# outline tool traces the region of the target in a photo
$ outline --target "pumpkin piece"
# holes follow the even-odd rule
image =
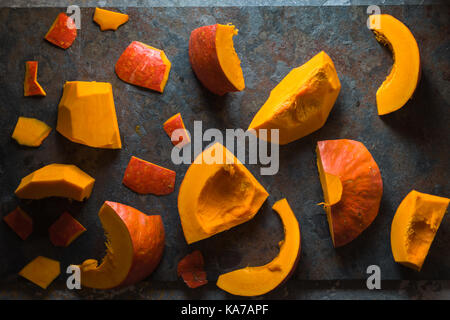
[[[98,261],[94,259],[85,260],[80,266],[81,276],[81,284],[86,287],[101,289],[108,289],[121,286],[121,287],[133,284],[145,278],[152,273],[159,263],[163,254],[165,237],[164,227],[160,215],[156,215],[148,216],[134,208],[118,203],[106,201],[101,208],[99,212],[99,217],[105,231],[107,239],[106,246],[107,252],[100,265],[98,265]]]
[[[161,93],[163,92],[168,79],[171,66],[171,63],[168,59],[163,51],[147,45],[141,42],[133,41],[125,50],[119,58],[115,66],[115,71],[120,79],[128,83],[157,91]]]
[[[124,14],[112,11],[99,8],[96,8],[93,18],[93,21],[97,23],[100,27],[101,31],[110,30],[117,30],[118,27],[127,22],[129,18],[127,14]]]
[[[362,143],[353,140],[341,139],[335,140],[318,141],[316,149],[318,170],[325,200],[324,206],[334,247],[340,247],[354,240],[373,222],[378,213],[383,190],[381,174],[377,165],[370,153]]]
[[[73,241],[86,231],[83,225],[82,225],[74,218],[69,213],[65,212],[50,226],[49,231],[50,240],[54,246],[61,247],[66,247],[70,245]]]
[[[180,187],[178,198],[178,209],[185,238],[188,244],[207,238],[245,222],[253,218],[268,196],[267,192],[240,161],[220,143],[215,143],[198,155],[187,171]]]
[[[90,196],[95,181],[96,180],[74,165],[60,164],[50,164],[39,169],[33,172],[22,179],[19,186],[15,191],[16,196],[25,199],[41,199],[49,197],[64,197],[78,201],[82,201]]]
[[[220,275],[217,282],[217,286],[223,290],[234,295],[245,296],[256,296],[265,294],[275,289],[285,282],[293,273],[299,261],[301,249],[301,237],[299,224],[286,199],[281,199],[274,204],[272,208],[278,213],[282,221],[285,233],[285,238],[280,243],[280,250],[278,256],[266,265],[255,267],[248,267]]]
[[[224,25],[220,24],[215,24],[198,28],[192,31],[189,40],[189,55],[191,66],[200,82],[211,92],[218,95],[223,95],[228,92],[242,91],[245,87],[245,83],[241,66],[241,62],[234,48],[233,37],[239,33],[233,24]]]
[[[41,256],[39,256],[25,266],[18,274],[23,277],[37,285],[42,288],[45,289],[59,276],[60,272],[60,264],[58,261]]]
[[[370,28],[374,33],[377,40],[388,47],[392,52],[394,59],[394,63],[390,73],[382,84],[378,89],[376,95],[378,114],[383,115],[396,111],[405,105],[409,99],[411,99],[420,79],[421,69],[419,49],[416,41],[410,30],[401,22],[390,15],[384,14],[379,15],[371,15],[369,18]]]
[[[145,194],[166,195],[174,192],[176,173],[173,171],[138,158],[133,156],[132,156],[125,171],[122,183],[129,188],[134,191],[141,194]]]
[[[71,46],[77,35],[77,31],[75,23],[72,18],[68,17],[65,13],[61,12],[57,17],[50,28],[44,38],[51,43],[61,48],[66,49]]]
[[[26,240],[33,231],[33,222],[31,217],[19,207],[18,207],[3,218],[5,222],[22,240]]]
[[[163,125],[164,130],[171,139],[173,145],[181,148],[185,145],[190,143],[190,138],[188,133],[186,130],[180,113],[177,113],[168,119]],[[175,132],[175,137],[173,134],[175,130],[179,130]]]
[[[122,147],[114,102],[111,83],[104,82],[67,81],[64,86],[63,94],[58,107],[57,131],[61,133],[66,138],[74,142],[97,148],[119,149]]]
[[[37,147],[41,145],[43,141],[50,133],[52,129],[45,123],[35,118],[19,117],[12,135],[12,138],[16,140],[19,144],[32,147]]]
[[[415,270],[420,271],[443,218],[449,205],[450,199],[433,195],[421,193],[413,189],[403,200],[396,211],[391,228],[391,247],[394,259],[398,263]]]
[[[307,62],[301,66],[291,70],[285,78],[272,90],[268,99],[256,114],[248,128],[249,130],[253,129],[255,134],[262,138],[259,134],[259,129],[265,129],[268,131],[266,140],[271,141],[270,129],[279,129],[279,144],[283,145],[301,138],[319,129],[324,125],[340,91],[341,85],[333,62],[327,54],[322,51]]]
[[[26,67],[24,85],[24,96],[36,96],[34,95],[46,96],[46,93],[37,80],[38,62],[39,61],[26,61]]]
[[[199,250],[196,250],[190,254],[189,254],[179,261],[177,268],[177,274],[182,277],[187,286],[191,288],[196,288],[203,285],[208,284],[207,275],[204,269],[204,261],[203,256]]]

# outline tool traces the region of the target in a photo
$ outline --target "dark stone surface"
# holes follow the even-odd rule
[[[277,200],[286,196],[300,222],[302,235],[302,256],[296,271],[286,285],[266,296],[272,298],[302,298],[311,291],[310,297],[332,298],[337,282],[323,280],[337,280],[366,279],[366,267],[372,264],[380,265],[382,280],[450,280],[450,219],[445,216],[421,273],[416,273],[393,262],[389,241],[390,225],[397,206],[410,189],[449,197],[449,70],[449,6],[404,6],[382,7],[383,12],[392,14],[408,25],[418,41],[423,64],[422,78],[414,98],[402,109],[390,115],[379,117],[376,110],[375,92],[389,72],[392,61],[390,53],[381,46],[366,27],[366,7],[351,7],[145,8],[126,8],[131,20],[114,32],[101,32],[92,19],[94,8],[83,8],[81,29],[72,47],[65,51],[46,42],[43,37],[60,9],[45,8],[21,9],[0,8],[0,114],[0,203],[1,217],[20,204],[35,220],[35,231],[27,241],[20,240],[4,223],[0,223],[0,298],[28,297],[45,298],[126,298],[218,298],[231,297],[213,286],[218,274],[248,265],[259,265],[270,261],[278,252],[277,242],[283,238],[281,222],[270,207]],[[170,159],[172,145],[161,127],[162,123],[176,112],[181,112],[188,130],[193,130],[193,120],[203,120],[203,128],[246,128],[272,88],[293,68],[304,63],[322,49],[333,59],[342,84],[341,92],[325,126],[316,132],[280,149],[280,172],[275,176],[260,176],[258,164],[246,166],[271,194],[256,217],[247,223],[190,246],[184,240],[176,205],[177,191],[188,165],[175,166]],[[161,264],[148,279],[130,288],[105,292],[84,289],[79,292],[70,292],[64,288],[66,266],[91,257],[100,258],[104,253],[103,232],[96,214],[105,199],[130,205],[148,214],[161,214],[166,228],[166,248]],[[380,166],[384,184],[384,192],[379,215],[372,225],[354,242],[336,251],[332,246],[324,211],[317,204],[323,200],[315,162],[314,144],[319,140],[345,138],[362,141]],[[39,149],[20,147],[10,136],[19,115],[39,118],[55,129],[58,105],[64,82],[69,80],[106,81],[112,83],[123,148],[115,151],[91,148],[70,142],[54,130]],[[234,44],[241,59],[246,83],[246,91],[217,97],[206,91],[196,79],[189,64],[187,52],[190,31],[199,26],[216,23],[232,22],[240,29]],[[97,179],[91,198],[83,203],[69,202],[64,199],[47,199],[39,201],[21,201],[14,196],[14,191],[23,176],[51,162],[73,163]],[[165,50],[173,65],[164,95],[124,83],[114,74],[114,63],[133,39]],[[163,197],[136,195],[120,183],[131,154],[177,171],[176,193]],[[45,293],[18,276],[17,272],[38,254],[60,260],[63,273]],[[195,248],[204,253],[210,285],[195,291],[188,290],[176,275],[176,263]],[[67,248],[54,248],[48,240],[47,228],[65,209],[71,213],[89,230]],[[44,98],[22,97],[25,60],[39,60],[38,80],[48,93]],[[422,293],[408,294],[408,290],[420,284],[406,284],[397,281],[391,294],[380,293],[377,297],[424,297],[423,292],[439,292],[449,299],[447,282],[425,282]],[[358,296],[358,289],[349,296]]]

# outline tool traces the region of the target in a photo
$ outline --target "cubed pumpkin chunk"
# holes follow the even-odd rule
[[[189,254],[179,261],[177,268],[177,274],[182,277],[187,286],[191,288],[196,288],[203,285],[208,284],[207,275],[204,269],[204,260],[201,251],[196,250],[190,254]]]
[[[60,164],[50,164],[35,171],[23,178],[14,193],[20,198],[27,199],[40,199],[48,197],[64,197],[80,201],[82,201],[90,196],[95,181],[96,180],[74,165]]]
[[[24,84],[24,96],[36,96],[34,95],[46,96],[46,93],[40,84],[38,83],[37,78],[38,65],[38,61],[26,61],[26,68]]]
[[[5,222],[22,240],[26,240],[33,231],[33,222],[31,217],[19,207],[18,207],[3,218]]]
[[[60,264],[58,261],[41,256],[39,256],[25,266],[19,273],[19,275],[25,278],[44,289],[45,289],[59,276],[60,272]]]
[[[50,28],[45,37],[46,40],[55,45],[64,49],[66,49],[71,46],[77,35],[77,31],[75,23],[72,18],[68,17],[65,13],[61,12],[57,17]]]
[[[180,148],[189,143],[190,143],[190,138],[188,133],[186,130],[180,113],[177,113],[167,120],[163,125],[163,127],[168,136],[171,138],[172,144]],[[175,132],[173,136],[175,130],[179,130]]]
[[[86,231],[83,225],[82,225],[74,218],[69,213],[65,212],[50,226],[49,231],[50,240],[53,245],[60,247],[66,247],[70,245],[73,241]]]
[[[123,184],[135,192],[142,194],[147,194],[164,195],[172,193],[174,190],[176,173],[173,171],[138,158],[133,156],[132,156],[125,171],[123,179]]]
[[[117,30],[118,27],[127,22],[129,18],[127,14],[123,14],[121,13],[103,9],[97,7],[94,14],[93,21],[97,23],[100,27],[101,31],[110,30]]]
[[[35,118],[19,117],[17,123],[13,132],[12,137],[14,139],[21,145],[33,147],[37,147],[41,145],[43,141],[50,133],[52,129],[45,123]]]

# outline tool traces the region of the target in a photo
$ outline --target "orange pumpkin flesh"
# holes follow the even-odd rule
[[[101,289],[108,289],[120,286],[125,286],[133,284],[145,278],[152,273],[159,263],[163,254],[165,237],[164,227],[162,221],[161,216],[157,215],[149,216],[131,207],[118,203],[106,201],[99,212],[99,217],[105,231],[107,238],[106,246],[107,252],[100,265],[98,265],[98,261],[94,259],[89,259],[85,261],[79,266],[81,271],[81,284],[87,287]]]
[[[171,117],[163,124],[163,128],[167,134],[171,139],[173,145],[177,146],[177,147],[181,148],[185,145],[190,143],[190,139],[189,135],[186,130],[180,112]],[[176,132],[176,133],[172,139],[172,136],[175,130],[180,130]]]
[[[25,266],[19,273],[19,275],[34,283],[39,286],[43,289],[46,289],[51,283],[55,279],[59,276],[60,272],[60,264],[58,261],[41,256],[39,256]]]
[[[325,200],[324,208],[326,212],[332,240],[335,247],[340,247],[354,240],[373,222],[378,213],[383,189],[381,176],[378,166],[369,152],[362,143],[352,140],[343,139],[339,140],[333,140],[319,141],[316,148],[318,169]]]
[[[244,296],[258,296],[269,292],[276,288],[286,281],[295,269],[300,258],[301,244],[301,237],[299,224],[286,199],[278,200],[272,207],[278,213],[282,221],[285,232],[285,236],[284,240],[280,242],[280,250],[278,256],[266,265],[255,267],[248,267],[220,275],[217,282],[217,286],[223,290],[235,295]]]
[[[19,207],[18,207],[3,218],[5,222],[22,240],[26,240],[33,231],[33,222],[31,217]]]
[[[177,274],[182,277],[187,286],[191,288],[196,288],[200,286],[204,285],[208,283],[206,272],[204,270],[204,260],[202,255],[200,251],[196,250],[179,261],[177,268]]]
[[[171,68],[171,64],[163,51],[134,40],[125,50],[119,58],[115,66],[115,72],[120,79],[128,83],[157,91],[161,93],[163,92],[168,79],[169,73]]]
[[[38,83],[37,78],[38,65],[38,61],[26,61],[26,68],[24,84],[24,96],[33,96],[37,95],[42,96],[46,96],[46,93],[40,84]]]
[[[99,8],[96,8],[94,13],[93,20],[95,22],[100,26],[101,31],[110,30],[117,30],[117,28],[128,21],[128,15],[112,11]]]
[[[72,18],[68,17],[65,13],[59,13],[59,14],[53,23],[49,30],[45,36],[45,39],[51,43],[61,48],[66,49],[71,46],[77,35],[77,31],[76,26]]]
[[[18,144],[33,147],[37,147],[41,145],[44,139],[46,139],[50,133],[52,129],[45,123],[35,118],[19,117],[12,135],[12,138],[16,140]]]
[[[379,42],[389,47],[393,53],[394,63],[391,72],[377,91],[376,95],[378,112],[379,115],[384,115],[395,111],[404,106],[409,99],[411,99],[420,79],[421,70],[419,49],[416,41],[413,35],[410,31],[403,23],[391,16],[386,14],[380,15],[371,15],[369,18],[371,28]]]
[[[192,31],[189,41],[189,55],[191,66],[200,82],[209,90],[218,95],[223,95],[228,92],[241,91],[245,88],[245,84],[239,58],[234,48],[233,41],[233,36],[237,34],[238,30],[231,24],[227,25],[216,24],[198,28]]]
[[[252,219],[268,196],[267,192],[240,161],[220,143],[215,143],[198,155],[187,171],[180,187],[178,198],[178,209],[185,237],[188,244],[207,238]]]
[[[391,246],[393,255],[395,261],[407,267],[420,271],[443,218],[449,205],[450,199],[433,195],[422,193],[412,190],[403,200],[396,211],[391,228]]]
[[[61,247],[66,247],[70,245],[73,241],[87,230],[74,218],[69,213],[65,212],[49,227],[49,234],[50,240],[54,246]]]

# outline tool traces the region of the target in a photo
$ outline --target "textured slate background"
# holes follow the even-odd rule
[[[392,59],[389,51],[380,46],[366,26],[366,7],[293,7],[167,8],[125,8],[131,20],[115,32],[101,32],[91,19],[94,8],[82,8],[82,27],[72,47],[65,51],[46,42],[43,37],[56,16],[63,9],[49,8],[17,9],[0,8],[0,89],[0,147],[0,213],[4,216],[19,204],[34,217],[36,231],[24,243],[2,222],[0,229],[0,297],[91,297],[94,291],[69,292],[64,289],[64,273],[45,293],[17,276],[17,272],[38,254],[60,260],[64,271],[70,263],[78,263],[89,257],[101,258],[104,252],[103,235],[96,213],[105,199],[131,205],[148,214],[162,214],[167,237],[164,257],[158,269],[149,279],[133,287],[101,294],[105,297],[167,297],[169,291],[176,297],[219,298],[229,296],[214,287],[218,274],[248,265],[259,265],[270,261],[278,252],[277,242],[282,239],[282,225],[270,205],[286,196],[301,224],[302,240],[302,256],[296,272],[286,286],[270,294],[271,298],[301,298],[304,294],[299,284],[314,291],[314,280],[336,280],[365,279],[367,266],[375,263],[381,267],[382,279],[450,280],[450,220],[445,217],[422,271],[417,273],[394,263],[389,244],[390,223],[400,201],[412,189],[448,197],[449,138],[449,6],[404,6],[382,7],[382,12],[393,14],[408,25],[418,41],[423,63],[422,79],[414,98],[404,109],[381,118],[376,113],[375,92],[390,70]],[[134,155],[175,170],[177,174],[177,191],[188,166],[174,166],[170,161],[171,144],[160,125],[174,113],[181,112],[187,128],[193,130],[193,120],[202,120],[204,128],[247,128],[254,114],[267,98],[270,91],[292,68],[304,63],[320,50],[325,50],[334,61],[342,84],[341,93],[325,126],[309,136],[280,148],[280,172],[275,176],[259,176],[259,166],[247,166],[270,193],[269,199],[252,221],[189,247],[184,241],[176,206],[177,192],[165,197],[139,196],[120,184],[129,156]],[[332,247],[324,211],[315,204],[323,200],[315,163],[314,144],[319,140],[345,138],[361,140],[369,149],[380,167],[384,184],[384,193],[379,215],[372,225],[354,242],[338,250]],[[70,142],[54,130],[39,149],[20,147],[10,136],[19,115],[36,117],[55,127],[59,100],[64,82],[70,80],[107,81],[112,83],[123,147],[120,151],[94,149]],[[201,87],[189,65],[187,48],[190,31],[199,26],[216,23],[233,22],[240,30],[234,44],[241,58],[246,84],[246,91],[217,98]],[[73,163],[97,179],[91,199],[83,203],[70,203],[64,199],[47,199],[39,201],[20,201],[12,194],[23,176],[51,162]],[[123,83],[114,73],[114,65],[123,50],[134,39],[165,50],[173,65],[164,95]],[[211,284],[194,292],[189,291],[176,276],[176,265],[180,258],[198,247],[203,251]],[[48,240],[47,229],[63,210],[71,212],[89,230],[67,248],[54,248]],[[24,64],[26,60],[39,60],[39,81],[48,93],[46,98],[23,98]]]

